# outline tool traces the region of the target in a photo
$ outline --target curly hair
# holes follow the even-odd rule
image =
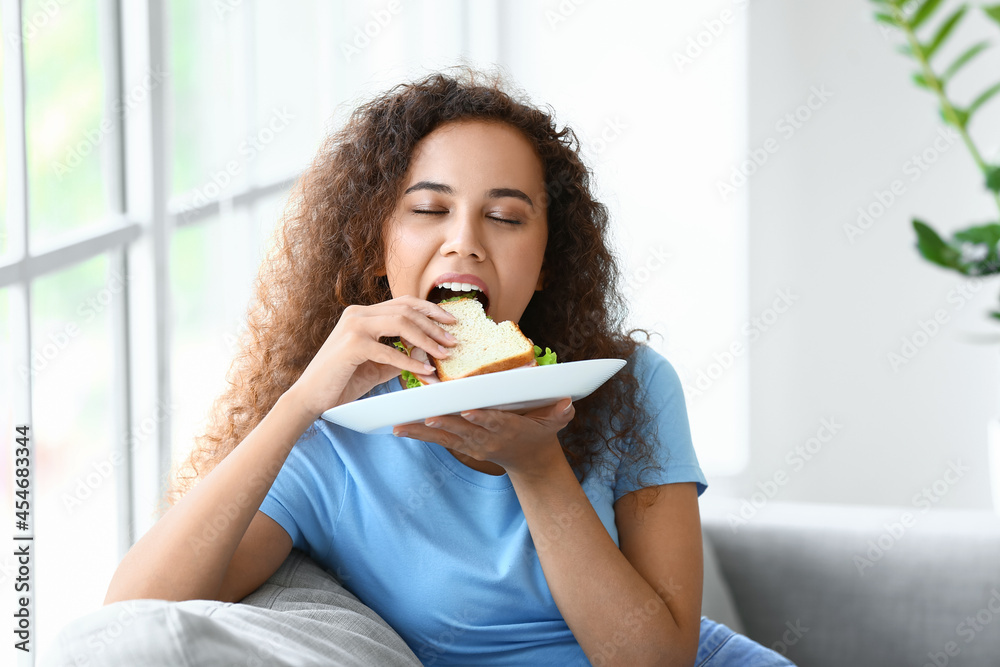
[[[205,427],[188,456],[175,471],[165,499],[171,506],[241,443],[299,377],[330,334],[347,305],[373,305],[392,298],[387,278],[371,268],[385,266],[384,228],[402,193],[406,171],[417,143],[442,124],[462,120],[499,121],[519,130],[532,143],[543,167],[549,232],[544,258],[548,279],[543,291],[534,293],[518,324],[526,336],[557,352],[559,362],[604,358],[629,358],[641,343],[631,337],[638,329],[622,332],[628,306],[618,286],[621,278],[618,262],[608,246],[609,211],[590,192],[591,173],[579,157],[580,142],[569,126],[558,130],[553,115],[532,106],[521,93],[511,93],[499,73],[487,74],[461,65],[454,76],[439,71],[413,83],[400,84],[356,108],[342,129],[328,135],[312,163],[294,185],[270,248],[259,269],[240,347],[227,374],[228,387],[214,402]],[[588,397],[576,402],[576,417],[558,434],[565,454],[581,481],[603,450],[648,469],[654,466],[644,428],[651,422],[631,363]]]

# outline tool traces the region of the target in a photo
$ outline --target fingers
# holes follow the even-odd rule
[[[424,363],[429,361],[427,354],[439,359],[449,357],[449,349],[457,344],[457,340],[429,317],[455,320],[452,315],[435,304],[412,297],[402,297],[373,306],[356,309],[352,314],[352,323],[362,339],[379,346],[366,345],[370,359],[421,375],[434,374],[434,366]],[[410,355],[394,347],[390,348],[376,341],[383,337],[398,337],[410,351]]]
[[[407,335],[412,343],[422,347],[422,343],[435,350],[438,344],[445,346],[455,345],[455,340],[435,320],[450,324],[456,322],[456,318],[438,305],[409,295],[370,306],[348,306],[344,311],[339,326],[348,320],[352,323],[348,326],[356,330],[362,330],[372,338],[393,337]],[[405,331],[401,327],[404,322],[409,324]],[[422,331],[424,336],[414,335]],[[435,344],[430,345],[431,338]]]
[[[575,406],[571,397],[566,397],[558,400],[556,403],[531,410],[522,414],[527,417],[540,418],[549,421],[564,422],[569,423],[575,414]]]
[[[561,449],[554,435],[565,427],[572,418],[573,410],[571,402],[562,400],[538,410],[532,415],[519,415],[510,411],[486,409],[464,411],[461,415],[442,415],[429,417],[423,421],[396,425],[393,430],[393,435],[434,443],[481,461],[489,461],[500,465],[509,473],[520,471],[537,471],[562,457]],[[564,413],[567,403],[571,409]]]
[[[456,322],[457,318],[439,305],[429,301],[408,295],[393,299],[407,304],[428,316],[442,322],[451,324]]]
[[[398,335],[408,347],[413,345],[440,359],[448,357],[448,348],[457,345],[457,340],[434,321],[428,318],[434,317],[451,322],[457,321],[456,318],[436,304],[413,297],[402,297],[392,301],[399,301],[394,312],[403,319],[402,327],[398,318],[383,312],[376,324],[379,336],[389,336]]]
[[[406,319],[399,337],[405,338],[407,344],[413,345],[440,359],[446,358],[449,354],[449,347],[453,347],[456,343],[455,339],[440,327],[425,318],[417,316],[416,320]]]
[[[369,341],[371,352],[368,356],[375,361],[393,366],[402,370],[406,370],[418,375],[424,375],[434,373],[435,369],[433,365],[410,356],[402,351],[375,341]]]
[[[395,425],[393,435],[431,442],[466,453],[471,456],[482,455],[482,448],[491,449],[491,445],[495,444],[496,434],[455,415],[444,415],[426,418],[423,422]]]

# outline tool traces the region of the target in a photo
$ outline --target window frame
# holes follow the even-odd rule
[[[118,496],[117,547],[120,558],[157,520],[141,509],[156,506],[168,489],[171,460],[171,420],[169,248],[173,233],[184,226],[200,224],[226,210],[250,210],[261,200],[292,187],[294,176],[232,189],[218,199],[184,210],[171,206],[169,182],[168,92],[165,86],[152,86],[147,96],[122,116],[111,112],[117,102],[152,72],[166,72],[170,60],[167,7],[165,0],[99,0],[101,62],[104,78],[103,118],[112,124],[104,140],[111,147],[102,166],[109,193],[109,214],[101,225],[42,248],[30,248],[25,112],[26,90],[23,39],[23,10],[21,0],[2,0],[4,35],[4,84],[8,249],[0,261],[0,288],[9,290],[12,367],[31,368],[31,292],[34,281],[100,255],[107,255],[112,272],[126,277],[120,296],[110,309],[113,335],[112,401],[113,427],[112,453],[119,457],[114,479]],[[33,424],[31,373],[12,377],[12,416],[15,424]],[[143,433],[141,449],[133,446],[135,433]],[[252,13],[252,2],[241,9]],[[21,26],[16,33],[9,26]]]

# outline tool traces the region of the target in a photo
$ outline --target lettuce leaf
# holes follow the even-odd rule
[[[423,386],[419,379],[411,372],[407,370],[401,370],[401,374],[406,384],[406,389]],[[401,341],[395,341],[393,345],[404,352],[409,356],[410,352]]]
[[[419,387],[423,386],[419,379],[411,372],[407,370],[402,370],[401,374],[406,384],[407,389]]]
[[[544,354],[539,346],[534,346],[535,360],[538,366],[557,364],[557,354],[546,346]]]
[[[455,301],[467,298],[475,298],[475,291],[471,291],[462,293],[452,297],[441,300],[439,303],[444,303],[448,302]]]

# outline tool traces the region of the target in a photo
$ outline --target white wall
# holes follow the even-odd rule
[[[988,421],[999,418],[997,346],[969,343],[975,333],[996,335],[1000,328],[985,317],[997,304],[998,280],[984,281],[970,302],[951,291],[964,280],[957,274],[937,269],[917,256],[910,220],[915,215],[944,231],[996,220],[998,213],[967,150],[958,141],[941,153],[932,148],[941,125],[932,96],[909,83],[910,61],[893,50],[901,35],[886,33],[872,21],[868,1],[773,0],[751,4],[749,38],[749,149],[760,146],[767,137],[779,138],[780,148],[749,181],[750,313],[762,313],[782,288],[791,290],[798,300],[750,350],[751,464],[747,472],[716,486],[744,499],[779,472],[788,474],[777,500],[912,505],[914,495],[943,478],[953,460],[969,467],[951,486],[939,481],[940,507],[987,507],[991,504],[986,455]],[[955,97],[964,104],[996,80],[1000,56],[995,48],[956,80]],[[887,357],[941,309],[949,320],[910,361],[894,371]],[[843,225],[856,223],[858,207],[869,207],[898,178],[902,193],[863,234],[849,241]],[[806,101],[814,85],[834,93],[787,141],[776,130],[776,123]],[[956,54],[979,39],[997,37],[997,27],[976,16],[957,29],[939,62],[950,63]],[[817,434],[823,418],[835,418],[843,428],[798,470],[785,459],[788,452]],[[1000,102],[994,99],[971,129],[996,162]],[[907,160],[927,150],[937,161],[917,177]]]

